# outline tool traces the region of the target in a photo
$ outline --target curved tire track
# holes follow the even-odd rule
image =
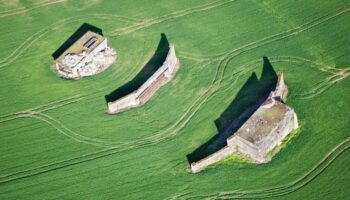
[[[245,191],[233,191],[221,192],[213,194],[208,195],[194,196],[186,195],[188,194],[175,196],[171,199],[199,199],[197,198],[204,199],[259,199],[268,198],[286,195],[296,191],[300,189],[312,181],[316,178],[331,164],[336,160],[339,156],[350,148],[350,138],[347,138],[335,147],[328,153],[315,165],[308,171],[298,179],[289,183],[283,185],[265,189]]]
[[[35,112],[43,112],[55,109],[74,103],[81,101],[84,98],[80,95],[74,95],[74,96],[67,98],[54,101],[38,106],[21,111],[0,116],[0,123],[2,123],[20,118],[22,118],[23,115],[31,115]]]
[[[46,1],[41,3],[35,4],[30,7],[19,8],[15,9],[8,10],[6,11],[0,12],[0,18],[1,18],[5,17],[19,14],[42,7],[48,6],[52,4],[61,3],[67,0],[57,0],[55,1]]]
[[[218,1],[199,6],[192,8],[174,12],[163,16],[145,20],[134,24],[128,27],[116,30],[115,32],[112,32],[110,36],[115,37],[115,36],[128,34],[132,32],[152,26],[169,20],[185,16],[195,13],[209,10],[218,7],[225,5],[232,2],[237,1],[235,0],[226,0],[224,1]]]

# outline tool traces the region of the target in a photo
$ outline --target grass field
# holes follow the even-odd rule
[[[350,195],[350,136],[349,132],[350,122],[350,79],[350,3],[346,0],[323,1],[309,0],[252,0],[192,1],[146,0],[126,1],[104,0],[22,0],[18,1],[0,0],[0,199],[212,199],[261,198],[284,199],[348,199]],[[297,137],[293,138],[268,164],[256,165],[229,159],[198,174],[191,174],[186,156],[219,133],[214,123],[233,101],[244,84],[254,72],[260,77],[262,71],[264,55],[268,58],[275,71],[283,70],[290,92],[287,103],[296,110],[301,127]],[[52,54],[85,22],[101,29],[118,55],[117,62],[101,74],[76,81],[62,80],[50,69],[53,62]],[[160,89],[145,106],[116,115],[106,115],[106,96],[135,77],[153,55],[163,32],[175,47],[181,66],[175,78],[168,84]],[[251,96],[242,96],[239,100],[243,102]],[[249,89],[250,94],[257,91],[254,87]]]

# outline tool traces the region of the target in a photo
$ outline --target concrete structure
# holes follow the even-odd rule
[[[88,31],[55,60],[55,66],[54,68],[58,75],[64,78],[69,79],[79,79],[86,76],[90,76],[94,75],[103,71],[111,65],[116,59],[116,53],[114,49],[108,46],[106,38],[94,32]]]
[[[288,92],[288,87],[286,85],[284,81],[284,78],[283,73],[280,73],[278,77],[277,84],[275,89],[272,93],[271,91],[270,97],[281,98],[278,100],[282,100],[284,102],[286,101],[287,97],[289,90]]]
[[[155,93],[162,86],[169,82],[173,78],[177,71],[179,67],[179,60],[176,56],[174,45],[170,45],[168,53],[164,63],[142,86],[135,91],[123,97],[112,102],[108,102],[108,113],[114,114],[133,108],[140,106],[146,103]]]
[[[227,139],[227,146],[216,152],[198,161],[191,164],[191,169],[194,174],[206,168],[207,166],[217,162],[235,153],[237,153],[249,157],[257,163],[264,163],[270,161],[270,158],[266,154],[278,145],[280,145],[282,141],[290,132],[298,127],[298,123],[296,114],[293,109],[284,104],[288,93],[288,89],[284,82],[283,73],[279,74],[275,90],[271,92],[269,96],[248,120],[232,136]]]

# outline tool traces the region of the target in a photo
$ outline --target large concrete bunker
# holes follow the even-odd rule
[[[298,123],[296,114],[293,109],[284,104],[288,93],[288,89],[284,81],[283,73],[280,73],[277,80],[276,89],[271,92],[269,96],[247,121],[230,137],[227,140],[227,146],[212,154],[196,162],[191,163],[191,171],[194,173],[200,172],[208,166],[225,158],[235,153],[238,153],[248,157],[257,163],[263,163],[268,162],[271,158],[267,157],[267,153],[280,144],[285,137],[293,130],[298,129]]]

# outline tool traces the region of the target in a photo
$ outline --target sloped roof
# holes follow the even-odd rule
[[[280,101],[274,101],[271,97],[264,102],[262,106],[257,109],[256,111],[243,125],[232,137],[236,135],[252,143],[256,143],[268,135],[278,124],[284,117],[284,116],[288,110],[288,107]]]
[[[73,54],[78,54],[82,52],[84,49],[84,44],[92,38],[95,37],[97,38],[96,44],[93,46],[96,46],[100,44],[105,38],[102,36],[96,33],[91,31],[88,31],[76,41],[66,50],[56,59],[56,62],[60,62],[64,59],[65,55],[75,53]]]

